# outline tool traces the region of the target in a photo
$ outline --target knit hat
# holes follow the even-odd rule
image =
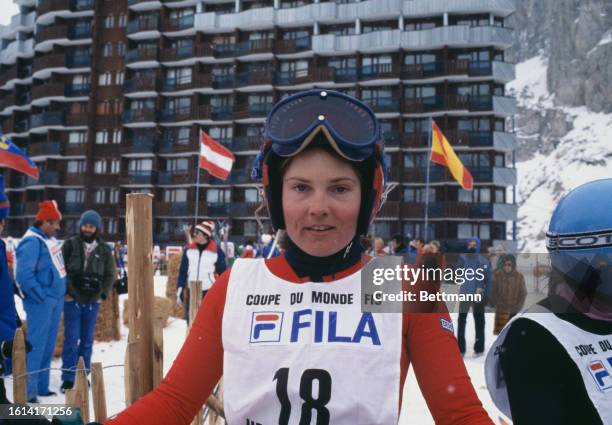
[[[5,190],[4,183],[4,177],[0,175],[0,219],[7,219],[9,214],[10,204],[10,203],[5,193],[4,188]]]
[[[215,228],[214,222],[213,222],[209,220],[207,221],[203,221],[203,222],[196,225],[195,230],[201,232],[205,235],[209,237],[211,237]]]
[[[56,201],[52,200],[47,200],[39,203],[39,210],[36,216],[35,221],[60,221],[62,218],[61,212],[59,210]]]
[[[80,218],[79,227],[87,224],[95,226],[97,231],[101,229],[101,221],[102,223],[101,217],[96,211],[92,210],[88,210],[83,213]]]

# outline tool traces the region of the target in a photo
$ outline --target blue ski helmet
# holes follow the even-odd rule
[[[584,184],[568,193],[559,203],[553,213],[546,236],[547,246],[550,255],[553,268],[563,276],[565,280],[579,286],[584,285],[590,285],[595,290],[605,296],[612,298],[612,179],[603,179]]]

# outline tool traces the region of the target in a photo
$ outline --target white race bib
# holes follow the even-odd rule
[[[50,254],[53,264],[61,278],[66,278],[66,273],[62,250],[60,245],[55,238],[51,238],[45,239],[40,235],[28,228],[28,231],[24,234],[23,238],[29,237],[33,236],[39,239],[44,243],[48,250]]]
[[[222,326],[224,354],[224,402],[227,421],[233,424],[291,425],[306,424],[361,425],[396,424],[398,420],[400,385],[400,360],[402,344],[402,314],[361,313],[360,272],[332,282],[297,284],[281,279],[270,272],[263,260],[236,260],[230,275]]]

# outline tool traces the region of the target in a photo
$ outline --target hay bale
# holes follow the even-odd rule
[[[172,302],[168,298],[160,297],[155,296],[154,299],[154,320],[160,323],[162,328],[165,328],[173,306]],[[125,326],[129,327],[129,315],[128,311],[129,307],[128,300],[124,300],[123,322]]]
[[[120,329],[119,322],[120,318],[119,309],[119,298],[115,289],[113,289],[106,300],[102,301],[97,319],[95,339],[97,341],[116,341],[120,340]]]
[[[180,318],[184,318],[184,310],[182,306],[178,305],[177,300],[177,294],[176,281],[177,283],[180,268],[181,256],[176,254],[168,257],[167,266],[167,275],[168,277],[166,287],[166,297],[171,301],[172,305],[171,316]]]
[[[63,349],[64,333],[64,329],[63,312],[61,317],[57,335],[56,342],[53,354],[54,357],[57,358],[61,357]]]

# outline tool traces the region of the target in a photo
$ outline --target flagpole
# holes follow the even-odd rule
[[[198,222],[199,204],[200,175],[201,171],[200,166],[200,154],[198,153],[197,166],[196,189],[196,203],[195,208],[194,225],[194,229]],[[200,130],[199,137],[199,145],[200,147],[198,151],[199,152],[200,152],[202,141],[202,130]]]
[[[427,164],[426,177],[425,203],[425,216],[424,233],[423,237],[427,243],[428,240],[428,235],[429,207],[429,197],[430,175],[430,166],[431,158],[430,160],[432,143],[433,131],[433,118],[434,117],[430,116],[429,125],[429,130],[428,147],[426,159]]]

